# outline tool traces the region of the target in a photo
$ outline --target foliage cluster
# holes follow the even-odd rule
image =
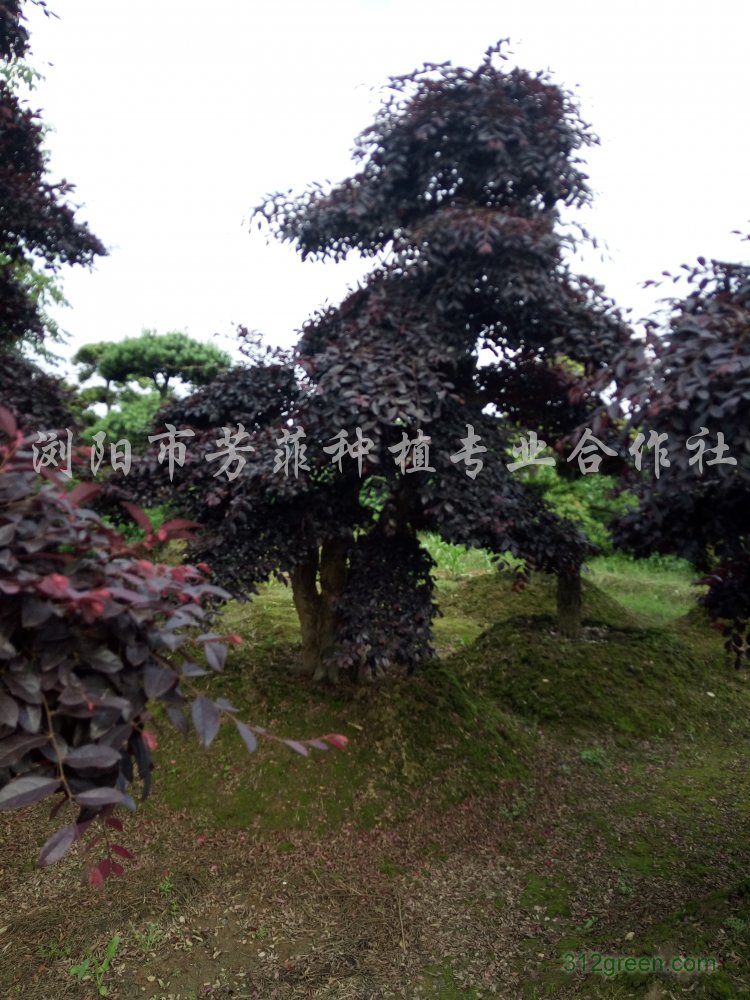
[[[545,499],[558,514],[575,524],[597,548],[601,554],[611,554],[613,550],[612,527],[614,521],[625,514],[636,502],[624,492],[617,492],[618,482],[616,476],[601,474],[576,475],[572,477],[561,476],[554,467],[541,466],[534,470],[534,476],[531,482],[534,487],[540,490]]]
[[[0,810],[15,809],[59,794],[55,814],[68,799],[79,807],[78,819],[58,829],[45,843],[40,859],[43,865],[58,860],[85,832],[92,819],[118,805],[136,808],[128,790],[137,768],[146,796],[150,786],[151,754],[155,741],[148,729],[150,701],[160,702],[172,723],[184,734],[188,731],[187,709],[201,741],[207,747],[215,738],[223,715],[231,717],[249,751],[254,750],[261,727],[250,727],[236,717],[236,709],[225,699],[212,700],[198,691],[189,696],[191,681],[209,672],[184,653],[187,642],[201,650],[210,671],[222,671],[229,643],[239,640],[206,631],[211,603],[228,595],[207,580],[207,566],[164,566],[145,558],[83,505],[93,497],[99,487],[82,483],[68,493],[55,473],[40,488],[26,440],[8,410],[0,407],[0,432],[5,437],[0,453]],[[143,546],[146,552],[159,542],[185,537],[192,525],[183,520],[167,521],[154,535],[144,513],[132,507],[132,514],[148,533]],[[329,744],[344,745],[335,734],[320,740],[287,743],[305,755],[309,744],[325,750]],[[100,881],[120,865],[108,856],[92,870],[92,882]]]
[[[171,382],[181,381],[197,387],[207,384],[232,365],[230,357],[211,343],[200,342],[177,330],[162,335],[146,328],[141,335],[114,342],[106,341],[83,345],[72,360],[81,366],[81,379],[85,380],[96,374],[104,380],[107,390],[113,384],[123,387],[132,382],[149,386],[163,400],[169,396]]]
[[[584,205],[590,197],[578,150],[595,141],[571,98],[541,74],[505,68],[497,46],[475,71],[444,64],[390,80],[389,94],[374,122],[356,141],[357,174],[328,190],[316,185],[300,196],[270,195],[255,213],[261,227],[294,244],[302,258],[340,260],[352,252],[375,259],[374,271],[338,306],[321,310],[306,323],[292,357],[272,356],[228,372],[189,400],[172,403],[161,419],[196,431],[195,458],[169,482],[154,455],[141,468],[142,499],[171,502],[205,527],[200,541],[222,583],[243,594],[279,570],[290,578],[302,629],[304,670],[318,677],[335,677],[342,668],[363,679],[395,663],[412,666],[429,657],[434,603],[431,561],[417,533],[437,531],[446,542],[488,549],[574,581],[590,545],[578,529],[505,468],[506,455],[519,428],[536,429],[559,448],[589,414],[603,428],[607,413],[596,412],[596,380],[628,333],[617,312],[594,284],[570,271],[563,252],[573,239],[560,223],[560,208]],[[246,465],[234,481],[222,480],[204,456],[217,450],[217,427],[235,427],[242,426]],[[280,477],[277,441],[295,427],[311,445],[304,474]],[[425,467],[411,446],[422,434],[432,446]],[[371,445],[357,468],[355,427]],[[338,440],[342,456],[337,468],[323,449]],[[478,347],[491,348],[495,364],[479,367]],[[471,464],[472,441],[481,445],[482,470]],[[467,463],[451,460],[464,443]],[[400,445],[407,455],[400,467],[393,460]]]
[[[159,409],[171,398],[177,385],[200,386],[207,384],[231,365],[230,357],[214,345],[196,340],[178,331],[161,334],[145,329],[140,336],[117,341],[103,341],[84,344],[71,359],[78,366],[80,383],[84,383],[96,375],[105,383],[79,389],[78,399],[89,407],[99,404],[106,405],[106,413],[102,416],[92,408],[84,411],[82,417],[87,426],[84,436],[90,441],[98,434],[104,433],[109,441],[128,440],[136,453],[145,450]]]
[[[149,447],[148,436],[153,433],[157,414],[165,402],[158,392],[125,392],[120,394],[115,404],[103,416],[97,416],[89,410],[92,419],[83,432],[83,439],[91,443],[96,435],[104,433],[108,442],[113,443],[123,440],[129,441],[134,452],[140,453]],[[110,399],[115,395],[110,393]]]
[[[44,127],[37,113],[22,99],[19,82],[32,83],[35,74],[22,62],[29,52],[29,39],[21,0],[4,0],[0,5],[0,359],[0,399],[29,425],[53,429],[71,424],[70,395],[59,380],[50,377],[20,352],[25,344],[42,351],[43,335],[59,333],[47,310],[47,305],[65,301],[54,278],[63,264],[89,264],[106,251],[103,245],[76,216],[68,201],[74,187],[64,180],[56,183],[49,181],[46,155],[43,147]]]
[[[728,646],[739,657],[750,656],[750,636],[746,627],[750,614],[750,527],[747,498],[750,487],[750,354],[747,347],[750,328],[750,265],[699,258],[695,266],[683,266],[688,295],[672,301],[672,313],[667,331],[653,325],[648,340],[632,344],[622,364],[627,375],[619,390],[631,412],[626,431],[642,434],[651,468],[634,483],[640,504],[620,522],[616,534],[617,543],[641,555],[650,552],[671,553],[684,558],[704,571],[708,592],[700,599],[713,618],[724,621]],[[657,477],[652,463],[657,444],[668,449],[669,467]]]
[[[44,325],[38,297],[30,293],[29,275],[39,263],[49,272],[55,272],[64,264],[88,264],[105,252],[104,246],[76,216],[75,210],[65,201],[74,189],[67,181],[53,183],[49,180],[46,159],[42,146],[43,128],[37,113],[24,106],[8,78],[0,78],[0,345],[3,349],[28,337],[42,338]],[[4,0],[0,10],[0,60],[8,64],[21,59],[28,53],[29,40],[19,0]]]

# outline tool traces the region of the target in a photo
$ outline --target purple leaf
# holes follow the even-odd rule
[[[298,753],[304,756],[309,756],[309,753],[306,747],[298,741],[289,739],[283,741],[285,744]]]
[[[75,841],[77,833],[75,824],[70,824],[61,828],[51,835],[43,846],[39,856],[38,863],[41,868],[52,864],[60,860],[67,852]]]
[[[93,887],[97,888],[101,888],[104,884],[105,879],[100,870],[99,871],[99,866],[95,866],[90,870],[88,880],[89,884]]]
[[[120,762],[120,752],[112,747],[104,744],[86,744],[71,751],[65,758],[64,764],[75,769],[96,768],[104,769],[113,767]]]
[[[319,750],[326,751],[330,749],[328,745],[323,740],[317,739],[311,739],[307,741],[309,745]]]
[[[222,697],[216,699],[215,704],[216,702],[217,707],[224,711],[228,712],[233,713],[239,710],[226,699]]]
[[[185,661],[182,666],[182,674],[186,677],[197,677],[206,676],[207,671],[190,661]]]
[[[112,862],[109,858],[105,858],[96,866],[104,881],[108,877],[111,871],[112,866]]]
[[[178,675],[173,670],[150,664],[145,668],[144,675],[144,689],[147,697],[155,699],[158,698],[173,687],[178,679]]]
[[[198,696],[191,706],[192,719],[199,737],[204,746],[208,747],[213,741],[219,729],[221,719],[219,710],[214,702],[203,696]]]
[[[26,702],[34,704],[40,704],[42,700],[41,696],[40,679],[39,674],[12,672],[8,671],[4,675],[5,684],[11,694]]]
[[[26,775],[10,782],[0,790],[0,811],[4,811],[14,809],[40,801],[50,795],[58,789],[60,783],[57,778],[50,778],[39,775]]]
[[[18,721],[18,705],[14,700],[2,692],[0,692],[0,723],[14,729]]]
[[[223,671],[227,653],[227,647],[220,643],[210,643],[205,645],[205,653],[206,661],[212,669],[218,672]]]
[[[149,793],[151,785],[151,779],[152,761],[150,749],[146,741],[141,733],[137,733],[133,742],[133,746],[139,773],[143,784],[143,791],[142,798],[145,800]],[[186,729],[187,723],[182,716]]]
[[[103,673],[112,674],[119,672],[124,668],[121,659],[109,649],[103,647],[96,650],[91,654],[87,658],[88,665],[94,669]]]
[[[45,734],[15,734],[0,742],[0,768],[17,764],[29,750],[43,746],[48,742],[49,737]]]
[[[349,740],[345,735],[339,734],[328,734],[323,737],[330,745],[340,750],[344,750],[347,748]]]
[[[65,660],[68,655],[68,651],[64,648],[56,644],[57,645],[43,647],[40,658],[42,671],[47,671],[57,666]]]
[[[255,751],[257,747],[257,740],[255,735],[251,729],[244,723],[239,720],[235,719],[235,723],[238,731],[249,753],[251,753]]]
[[[123,501],[122,505],[136,522],[141,529],[148,535],[153,534],[153,526],[149,518],[142,509],[132,503]]]
[[[166,706],[167,715],[178,730],[183,736],[187,736],[189,729],[188,723],[185,715],[180,708],[170,705]]]
[[[128,797],[122,792],[115,788],[109,787],[99,787],[86,790],[75,795],[75,799],[79,804],[95,807],[111,804],[126,804],[125,801]]]
[[[146,604],[152,599],[150,595],[116,585],[109,588],[111,596],[119,600],[135,604]]]
[[[178,634],[175,634],[162,630],[158,638],[159,645],[167,648],[171,651],[175,651],[184,643],[184,638]]]
[[[16,420],[12,412],[4,406],[0,406],[0,433],[5,434],[8,438],[13,438],[17,432],[17,425]]]
[[[51,604],[32,596],[28,596],[24,601],[22,607],[22,626],[25,628],[35,628],[52,616],[54,612]]]
[[[67,495],[68,500],[73,504],[77,506],[86,504],[95,496],[101,492],[102,487],[98,485],[89,483],[78,483]]]
[[[19,705],[18,726],[29,734],[35,734],[39,733],[41,726],[41,705],[22,704]]]
[[[151,652],[150,648],[146,642],[133,641],[126,646],[125,653],[126,659],[134,666],[138,666],[147,660]]]
[[[91,818],[82,822],[74,824],[76,828],[76,839],[82,840],[94,822],[94,818]]]

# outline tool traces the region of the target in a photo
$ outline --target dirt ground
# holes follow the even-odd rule
[[[750,870],[747,758],[740,749],[716,745],[724,780],[688,747],[606,748],[601,758],[542,734],[528,777],[502,782],[495,794],[437,813],[425,802],[403,826],[365,831],[344,825],[333,834],[280,833],[258,842],[242,830],[199,835],[187,815],[172,814],[157,803],[146,820],[134,816],[118,839],[137,855],[120,878],[111,878],[100,891],[83,884],[80,854],[42,872],[35,867],[36,854],[50,827],[42,806],[2,818],[0,826],[0,995],[8,1000],[62,1000],[99,997],[186,1000],[230,998],[361,1000],[422,997],[469,1000],[554,996],[741,997],[750,986],[750,970],[735,935],[746,923],[736,915],[717,926],[715,909],[734,900],[727,887],[740,885]],[[612,954],[684,954],[699,941],[717,957],[733,992],[708,992],[708,977],[669,977],[629,983],[562,971],[566,951]],[[69,971],[88,954],[99,964],[115,934],[121,938],[111,969],[85,981]],[[709,900],[704,911],[680,910],[695,899]]]

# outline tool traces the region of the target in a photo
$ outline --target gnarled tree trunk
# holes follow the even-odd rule
[[[302,650],[301,673],[313,676],[320,662],[319,622],[320,610],[320,598],[316,583],[318,564],[318,553],[313,550],[306,561],[297,565],[290,573],[294,603],[300,623]]]
[[[337,612],[338,602],[346,583],[348,542],[344,539],[333,538],[325,541],[320,550],[310,550],[308,558],[293,569],[291,575],[293,598],[300,623],[302,646],[301,672],[316,680],[327,679],[336,681],[338,672],[334,659],[336,640]]]

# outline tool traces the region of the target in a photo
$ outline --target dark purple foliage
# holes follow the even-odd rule
[[[656,478],[652,459],[635,485],[641,505],[621,521],[615,539],[623,547],[642,555],[652,552],[672,553],[687,559],[706,574],[702,581],[710,587],[702,602],[713,618],[735,623],[728,633],[728,646],[741,653],[746,647],[746,622],[750,617],[750,439],[747,432],[750,425],[750,265],[699,259],[695,266],[684,265],[682,277],[690,289],[683,298],[672,298],[672,314],[667,329],[653,323],[648,340],[635,345],[618,363],[622,377],[622,397],[628,401],[631,413],[629,431],[667,436],[664,442],[671,465]],[[721,433],[726,451],[716,452]]]
[[[72,409],[73,393],[57,378],[44,372],[35,364],[15,351],[0,352],[0,400],[4,406],[13,411],[27,429],[61,430],[76,425],[76,419]]]
[[[106,253],[104,246],[78,218],[68,200],[74,189],[67,181],[50,182],[43,144],[43,126],[37,113],[21,102],[9,83],[3,80],[0,84],[0,402],[14,411],[24,427],[49,429],[72,423],[67,414],[68,398],[60,383],[40,371],[36,365],[9,351],[21,341],[39,341],[43,337],[44,323],[39,304],[29,290],[28,279],[35,269],[53,275],[64,264],[90,265],[96,257]],[[0,0],[0,60],[21,59],[28,54],[29,40],[21,3],[17,0]],[[38,6],[45,8],[45,3],[37,0]]]
[[[80,502],[90,499],[95,488],[87,483],[67,492],[61,479],[52,474],[45,483],[33,469],[31,453],[10,412],[0,406],[0,809],[17,809],[58,793],[81,807],[76,823],[54,833],[42,851],[43,864],[57,859],[79,838],[87,821],[117,805],[136,807],[127,790],[137,769],[146,795],[150,786],[151,751],[156,742],[149,731],[149,701],[162,702],[171,718],[189,708],[200,740],[207,747],[215,737],[224,712],[240,725],[230,704],[198,693],[190,700],[190,677],[196,675],[195,664],[180,653],[187,642],[202,645],[209,668],[221,670],[226,656],[226,643],[239,640],[206,631],[208,604],[229,595],[209,582],[205,570],[188,565],[164,566],[143,557]],[[185,521],[172,521],[160,528],[158,540],[185,536]],[[244,723],[240,732],[249,750],[255,747],[253,731]],[[154,544],[151,532],[144,545]],[[140,510],[141,521],[151,527]]]
[[[590,546],[506,468],[510,446],[526,427],[543,432],[549,445],[559,445],[599,404],[595,386],[628,331],[596,286],[572,274],[562,258],[567,235],[560,224],[559,207],[582,205],[590,199],[577,152],[594,140],[570,97],[544,77],[516,69],[504,71],[493,48],[477,70],[437,65],[391,81],[389,94],[373,125],[357,139],[358,173],[328,190],[315,185],[305,195],[270,195],[255,215],[278,238],[292,242],[302,256],[339,260],[352,252],[377,259],[371,275],[338,306],[325,309],[306,322],[292,357],[268,356],[226,374],[187,400],[176,401],[159,420],[196,431],[189,460],[170,482],[153,454],[127,486],[143,499],[168,499],[204,526],[195,553],[207,553],[222,584],[245,594],[274,572],[290,579],[301,625],[304,670],[318,677],[335,677],[341,667],[363,678],[392,664],[412,666],[429,656],[434,603],[430,560],[416,539],[419,529],[438,531],[449,541],[521,555],[530,567],[575,574]],[[248,435],[247,465],[232,483],[207,461],[224,426],[234,429],[241,423]],[[275,468],[278,437],[291,428],[304,430],[308,467],[286,477]],[[429,470],[398,469],[391,448],[421,432],[431,439]],[[343,430],[353,443],[357,427],[372,444],[360,471],[349,456],[337,467],[323,450]],[[473,479],[451,458],[471,425],[481,440],[485,468]],[[479,367],[477,348],[490,347],[496,360],[488,367]]]

